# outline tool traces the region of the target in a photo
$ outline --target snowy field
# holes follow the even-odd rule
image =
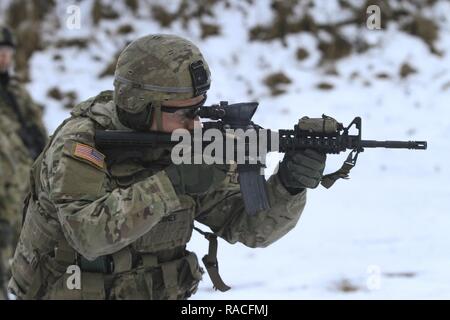
[[[93,39],[88,49],[48,49],[34,54],[31,61],[31,82],[28,87],[36,100],[46,106],[45,120],[50,133],[69,113],[58,102],[47,97],[47,89],[57,86],[64,91],[74,90],[82,101],[112,86],[112,77],[96,78],[115,53],[129,40],[150,33],[172,33],[187,37],[199,45],[209,63],[213,80],[207,104],[225,100],[232,102],[259,101],[260,105],[254,121],[266,128],[291,128],[301,116],[318,117],[325,113],[347,124],[357,115],[363,118],[363,138],[383,140],[428,140],[428,151],[417,151],[373,149],[362,152],[348,182],[340,179],[329,191],[322,187],[309,191],[307,205],[297,227],[281,240],[265,249],[253,249],[220,241],[218,252],[221,276],[233,289],[226,293],[214,292],[207,274],[194,299],[450,299],[449,255],[450,233],[450,193],[449,184],[450,136],[450,21],[439,19],[441,31],[436,47],[445,53],[441,56],[432,55],[423,41],[399,31],[394,24],[381,31],[345,29],[349,36],[358,34],[374,46],[364,53],[352,55],[337,62],[335,76],[326,72],[326,67],[316,67],[320,58],[316,39],[307,33],[287,36],[285,47],[279,42],[248,42],[246,30],[257,22],[269,21],[271,16],[267,0],[262,0],[254,8],[241,1],[247,16],[239,11],[217,7],[222,35],[201,40],[195,24],[186,29],[176,22],[168,29],[163,29],[155,22],[145,18],[132,18],[124,13],[119,22],[132,24],[135,32],[119,39],[107,35],[107,30],[116,30],[118,21],[105,21],[95,28],[84,15],[80,30],[60,29],[50,37],[71,38],[88,36]],[[285,86],[286,94],[273,97],[261,81],[270,72],[284,72],[293,82]],[[340,19],[334,12],[335,1],[318,1],[317,19]],[[195,233],[189,247],[201,258],[207,251],[207,241]],[[347,155],[328,156],[326,173],[337,170]],[[450,3],[443,0],[429,13],[443,18],[450,10]],[[404,79],[399,76],[400,66],[406,61],[418,71]],[[294,57],[299,46],[308,49],[310,56],[301,62]],[[282,155],[270,154],[268,176]],[[316,87],[321,81],[333,84],[332,90],[321,90]],[[89,0],[81,3],[81,13],[91,5]],[[62,0],[57,7],[64,19],[64,5]],[[61,61],[52,60],[55,53],[62,56]],[[381,73],[388,74],[388,78],[376,77]]]

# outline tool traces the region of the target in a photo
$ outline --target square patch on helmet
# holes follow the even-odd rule
[[[208,74],[201,60],[198,60],[198,61],[191,63],[189,67],[190,68],[191,78],[193,83],[194,91],[194,96],[198,96],[203,94],[210,88],[210,84]]]

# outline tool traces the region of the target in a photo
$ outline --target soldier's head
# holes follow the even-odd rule
[[[170,132],[179,128],[192,129],[198,120],[194,111],[206,101],[206,93],[210,86],[210,73],[209,68],[199,49],[191,42],[180,37],[172,35],[159,34],[146,36],[133,41],[119,56],[115,72],[114,89],[114,100],[117,106],[117,111],[120,121],[127,127],[140,131],[152,130]]]
[[[4,72],[8,71],[11,66],[13,62],[13,57],[15,46],[15,42],[12,34],[10,30],[6,27],[0,26],[0,72]]]

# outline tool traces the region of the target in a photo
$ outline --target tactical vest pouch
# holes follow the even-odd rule
[[[9,284],[10,290],[20,299],[42,299],[48,287],[51,287],[63,276],[67,269],[67,266],[61,265],[48,255],[42,257],[36,250],[35,257],[31,264],[27,265],[24,256],[16,253],[14,261],[18,263],[13,270],[13,276]]]
[[[200,281],[201,281],[203,273],[204,273],[203,269],[199,265],[198,259],[194,252],[189,252],[187,256],[184,259],[181,267],[179,273],[178,279],[181,291],[183,295],[183,299],[185,299],[196,293]]]
[[[55,249],[55,258],[48,261],[47,266],[55,271],[55,277],[51,278],[53,281],[48,283],[48,286],[45,299],[53,299],[64,300],[68,299],[72,300],[76,299],[95,300],[102,300],[106,298],[105,289],[105,279],[107,275],[100,273],[87,271],[81,268],[69,271],[68,266],[75,266],[79,256],[74,249],[70,247],[66,240],[63,238]],[[57,271],[59,271],[59,273],[56,277]]]
[[[182,258],[163,263],[158,263],[156,256],[149,254],[142,255],[142,266],[127,272],[118,275],[114,282],[111,294],[111,299],[155,299],[159,300],[164,299],[185,299],[195,293],[198,287],[199,281],[201,280],[203,272],[198,263],[198,259],[194,253],[186,251],[186,255]]]
[[[18,290],[14,293],[20,298],[27,299],[35,299],[39,297],[39,292],[48,282],[61,276],[65,270],[64,266],[54,263],[52,256],[54,256],[54,249],[58,240],[64,238],[59,228],[59,223],[55,220],[50,218],[44,214],[42,209],[35,200],[30,199],[26,216],[26,220],[16,250],[15,256],[13,261],[12,270],[14,281],[11,282],[13,286],[12,290]]]
[[[148,252],[155,252],[179,247],[186,244],[191,237],[194,214],[195,203],[191,197],[185,196],[180,196],[180,200],[182,208],[165,217],[149,231],[132,244],[133,249],[137,252],[143,253]]]
[[[199,266],[197,257],[194,252],[185,251],[185,256],[179,259],[170,261],[163,263],[159,263],[156,268],[152,267],[149,269],[145,269],[152,272],[153,289],[153,295],[155,299],[167,299],[171,300],[180,299],[186,299],[196,292],[200,281],[204,272]],[[152,259],[145,259],[148,261]]]
[[[111,292],[111,299],[118,300],[149,300],[153,299],[152,288],[153,290],[152,274],[142,269],[120,274],[115,280]]]
[[[38,251],[42,255],[53,255],[55,246],[64,236],[60,228],[59,221],[49,216],[39,204],[36,200],[30,199],[27,212],[25,218],[27,222],[22,229],[21,242],[28,248],[33,248]]]
[[[80,288],[72,287],[72,274],[64,273],[51,287],[48,293],[45,297],[45,299],[58,300],[106,300],[105,287],[105,282],[104,275],[100,273],[81,272],[80,276],[81,276]]]
[[[112,254],[112,258],[114,267],[114,273],[119,273],[127,271],[132,269],[133,267],[133,255],[131,251],[129,245],[121,250]]]

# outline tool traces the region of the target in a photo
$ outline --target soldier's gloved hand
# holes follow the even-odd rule
[[[0,248],[4,248],[11,244],[13,235],[12,233],[12,229],[8,222],[4,220],[0,220]]]
[[[279,167],[278,176],[284,187],[293,195],[303,191],[304,188],[316,188],[319,184],[324,171],[326,159],[326,154],[310,149],[306,149],[304,150],[294,151],[286,153]]]
[[[181,195],[183,194],[196,195],[204,193],[221,183],[226,176],[227,169],[227,165],[217,165],[195,164],[181,164],[177,165],[173,164],[165,169],[167,175],[172,183],[177,194]]]

